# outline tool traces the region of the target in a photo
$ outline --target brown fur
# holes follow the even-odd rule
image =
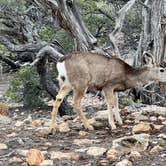
[[[123,91],[132,87],[141,86],[151,81],[166,81],[166,71],[164,68],[162,73],[160,68],[155,66],[149,63],[153,62],[150,58],[146,61],[149,62],[148,66],[143,67],[139,68],[135,68],[126,63],[122,60],[118,58],[105,56],[105,55],[88,52],[84,53],[77,53],[68,55],[61,59],[65,66],[67,74],[61,72],[58,77],[60,82],[60,90],[55,101],[53,106],[52,117],[52,126],[53,126],[58,109],[65,96],[73,89],[73,109],[77,112],[85,127],[90,130],[94,128],[89,124],[89,123],[84,115],[82,111],[81,104],[81,100],[87,87],[95,88],[96,89],[103,90],[107,102],[109,113],[109,124],[114,130],[116,127],[114,123],[113,112],[112,108],[116,105],[115,117],[120,124],[122,124],[122,120],[121,120],[117,106],[118,102],[117,96],[114,92]]]
[[[8,105],[4,103],[0,103],[0,115],[7,115],[8,114],[9,106]]]
[[[118,58],[113,57],[111,58],[105,56],[101,54],[89,53],[82,53],[78,54],[71,54],[70,56],[66,56],[65,63],[66,68],[69,81],[76,90],[78,85],[80,90],[80,83],[84,89],[87,86],[102,90],[102,88],[108,84],[115,84],[117,85],[115,89],[117,91],[125,90],[127,88],[133,87],[131,86],[129,80],[128,82],[130,76],[131,78],[134,74],[134,77],[145,71],[147,71],[147,67],[139,68],[135,68],[129,65],[122,60]]]
[[[104,57],[109,59],[115,56],[110,55],[109,57],[107,54],[102,54],[90,52],[85,52],[79,53],[81,52],[76,52],[74,53],[67,54],[62,57],[60,57],[59,62],[62,62],[68,59],[69,59],[74,56],[85,56],[91,54],[91,56],[95,55],[96,57],[96,55]]]

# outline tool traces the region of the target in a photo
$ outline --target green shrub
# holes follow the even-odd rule
[[[15,101],[16,102],[23,102],[24,106],[27,107],[31,108],[40,107],[44,107],[45,105],[43,99],[45,96],[46,98],[46,94],[44,90],[40,84],[40,81],[37,73],[35,69],[30,69],[27,67],[25,67],[23,68],[17,72],[15,78],[10,82],[10,86],[9,89],[6,94],[10,99]]]

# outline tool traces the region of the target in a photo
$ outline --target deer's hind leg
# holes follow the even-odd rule
[[[103,89],[105,97],[107,103],[108,111],[108,120],[109,124],[112,129],[116,129],[116,126],[114,120],[113,113],[114,99],[114,94],[113,90],[108,87],[106,87]]]
[[[59,106],[60,106],[63,101],[64,97],[72,90],[71,87],[71,86],[64,84],[63,84],[60,89],[56,97],[56,99],[53,103],[53,107],[51,115],[51,129],[52,129],[57,126],[56,120],[55,120],[57,115]]]
[[[85,128],[89,130],[93,130],[93,126],[90,125],[87,118],[85,116],[82,110],[81,105],[81,101],[84,95],[84,90],[76,90],[76,88],[73,92],[73,106],[74,110],[78,115],[83,124]]]
[[[120,110],[119,111],[118,97],[118,93],[116,93],[118,92],[114,93],[114,106],[113,110],[115,117],[116,121],[121,125],[123,124],[122,120],[120,116],[120,112],[119,114]]]

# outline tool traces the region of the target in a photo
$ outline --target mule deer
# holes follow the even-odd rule
[[[73,106],[75,111],[79,117],[82,121],[85,128],[91,130],[94,128],[91,126],[83,113],[81,107],[81,100],[87,87],[94,88],[98,90],[103,90],[107,102],[108,110],[108,114],[109,124],[112,129],[115,129],[116,127],[114,122],[113,113],[115,114],[115,119],[122,125],[122,121],[119,113],[117,95],[115,95],[116,92],[125,90],[132,87],[141,86],[151,81],[159,81],[166,82],[166,69],[158,67],[154,65],[154,61],[150,55],[146,54],[147,58],[146,61],[146,65],[143,67],[135,68],[126,63],[122,60],[114,57],[110,58],[99,54],[87,52],[88,53],[77,53],[69,55],[64,56],[57,64],[57,69],[59,74],[58,79],[60,87],[56,100],[53,104],[51,127],[55,126],[55,118],[57,114],[58,109],[64,98],[72,89],[73,91]],[[113,112],[113,106],[115,106],[115,110]]]

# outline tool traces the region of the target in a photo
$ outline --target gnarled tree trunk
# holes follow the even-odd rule
[[[144,4],[141,5],[143,5],[142,14],[143,17],[142,22],[142,26],[143,26],[137,51],[137,53],[134,60],[134,66],[139,66],[143,65],[143,59],[142,55],[144,51],[148,51],[148,52],[152,53],[157,64],[158,65],[162,65],[160,66],[166,67],[166,0],[145,0]],[[163,104],[162,100],[165,99],[164,95],[166,91],[164,91],[166,84],[165,86],[162,82],[159,87],[159,84],[152,84],[145,89],[140,90],[139,87],[135,89],[140,96],[139,96],[142,100],[143,102],[151,104]]]
[[[166,0],[146,0],[144,4],[143,3],[143,8],[142,13],[143,19],[142,23],[143,27],[140,37],[140,40],[137,52],[137,54],[134,61],[134,65],[136,66],[140,66],[142,63],[143,62],[142,57],[142,53],[145,51],[149,51],[153,54],[156,61],[158,65],[162,65],[165,66],[166,60],[166,43],[165,45],[166,39],[165,40],[166,32]]]

